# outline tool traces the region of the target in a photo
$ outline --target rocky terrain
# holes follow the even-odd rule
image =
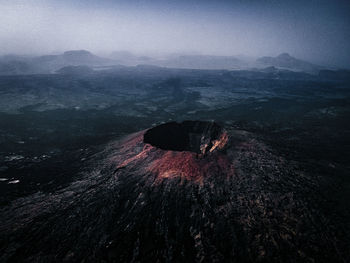
[[[91,262],[153,262],[157,261],[164,262],[253,262],[257,261],[276,262],[345,262],[349,248],[339,227],[322,207],[323,199],[319,192],[322,188],[322,178],[307,173],[295,162],[290,162],[252,133],[227,127],[223,129],[211,122],[184,122],[178,127],[185,135],[168,134],[166,124],[134,134],[109,144],[106,149],[90,158],[89,167],[81,178],[69,186],[54,193],[39,193],[13,201],[11,205],[1,208],[1,260],[11,262],[46,262],[50,261]],[[184,135],[188,140],[184,145],[187,149],[172,149],[173,140],[184,139]],[[164,137],[162,147],[157,147],[160,135]],[[208,150],[198,152],[197,147]],[[190,140],[191,136],[200,140]]]
[[[248,71],[168,69],[145,65],[134,67],[115,67],[92,72],[86,67],[68,67],[58,74],[0,76],[0,262],[188,262],[349,262],[350,219],[349,200],[350,103],[349,78],[348,71],[322,71],[318,75],[274,69]]]

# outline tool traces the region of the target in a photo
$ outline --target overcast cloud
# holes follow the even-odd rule
[[[282,52],[288,52],[292,55],[315,62],[350,67],[350,4],[345,1],[266,1],[256,1],[252,0],[242,1],[131,1],[94,0],[78,1],[49,1],[38,0],[16,1],[0,0],[0,54],[47,54],[74,49],[86,49],[96,53],[107,53],[117,50],[129,50],[133,52],[160,54],[176,52],[193,52],[218,55],[233,55],[242,54],[250,56],[277,55]]]

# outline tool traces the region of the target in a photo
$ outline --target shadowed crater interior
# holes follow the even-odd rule
[[[181,123],[173,122],[165,123],[150,129],[145,132],[143,142],[164,150],[183,151],[188,151],[198,153],[205,153],[212,147],[215,140],[218,140],[223,131],[223,130],[219,125],[214,122],[198,121],[185,121]]]

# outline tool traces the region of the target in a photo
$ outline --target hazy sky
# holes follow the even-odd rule
[[[189,0],[177,1],[165,0],[161,1],[143,0],[24,0],[0,0],[0,54],[16,53],[25,54],[39,54],[57,52],[72,49],[85,49],[98,53],[119,50],[128,50],[140,53],[196,52],[205,54],[224,55],[233,55],[242,54],[250,56],[277,55],[282,52],[287,52],[296,57],[322,63],[350,67],[350,0],[312,0],[306,1],[296,0],[292,1],[274,0]]]

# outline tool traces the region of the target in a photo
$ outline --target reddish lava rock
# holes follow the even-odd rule
[[[125,167],[130,164],[140,167],[147,167],[145,171],[156,175],[158,179],[179,177],[192,180],[201,181],[204,177],[217,175],[224,176],[234,176],[233,164],[229,160],[226,152],[226,148],[229,142],[229,137],[226,131],[214,122],[190,121],[185,121],[181,123],[174,122],[163,124],[137,134],[126,141],[123,146],[125,154],[120,155],[112,161],[119,164],[117,170]],[[134,152],[136,149],[143,149],[135,155],[129,156],[127,153]],[[128,157],[121,161],[119,158],[124,156]]]
[[[320,201],[320,179],[299,169],[298,163],[288,161],[278,151],[267,146],[257,135],[228,127],[224,129],[212,122],[187,121],[182,123],[168,123],[130,135],[124,139],[112,142],[99,153],[92,157],[88,171],[81,178],[70,185],[53,193],[40,193],[15,200],[11,205],[0,209],[0,248],[0,262],[202,262],[346,262],[340,251],[349,251],[347,245],[343,247],[342,234],[334,231],[336,222],[331,221],[326,210],[319,209]]]

